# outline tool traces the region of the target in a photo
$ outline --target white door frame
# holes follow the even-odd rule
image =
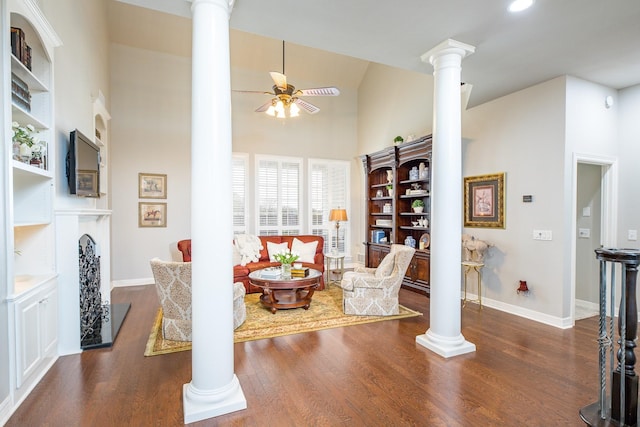
[[[571,299],[570,312],[572,325],[575,325],[576,265],[576,253],[577,235],[576,231],[577,223],[577,172],[579,163],[597,165],[602,167],[601,176],[601,241],[603,246],[615,248],[617,245],[617,217],[618,195],[618,159],[613,157],[579,153],[574,153],[573,157],[572,184],[572,215],[571,219],[572,229],[571,234],[572,238],[571,253]]]

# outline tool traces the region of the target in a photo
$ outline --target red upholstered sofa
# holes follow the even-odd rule
[[[281,265],[277,262],[271,262],[269,258],[267,242],[278,243],[287,242],[288,248],[291,249],[294,237],[304,243],[308,243],[314,241],[318,241],[313,263],[302,262],[303,266],[317,270],[324,273],[324,257],[323,252],[324,240],[322,236],[310,235],[299,235],[295,236],[257,236],[260,238],[263,248],[260,252],[260,257],[258,261],[248,263],[244,266],[236,264],[233,268],[234,282],[243,282],[247,293],[263,292],[261,288],[250,285],[248,276],[250,272],[267,267]],[[191,239],[179,241],[177,245],[183,257],[183,262],[191,262]],[[324,289],[324,274],[320,281],[319,291]]]

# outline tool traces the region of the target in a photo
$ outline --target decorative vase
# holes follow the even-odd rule
[[[391,170],[387,170],[387,182],[391,184],[393,180],[393,171]]]
[[[290,278],[291,276],[291,264],[283,263],[281,265],[281,276],[284,278]]]
[[[388,193],[389,197],[393,197],[393,189],[388,189]]]
[[[425,207],[419,206],[421,207],[413,207],[414,213],[422,213],[424,208]]]
[[[21,144],[20,146],[19,153],[21,158],[23,162],[28,163],[31,158],[32,154],[32,148],[25,144]]]

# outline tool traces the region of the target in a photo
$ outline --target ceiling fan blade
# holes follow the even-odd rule
[[[340,93],[339,89],[335,87],[321,87],[317,88],[302,89],[297,91],[295,95],[306,96],[338,96]]]
[[[276,86],[283,91],[286,91],[287,87],[287,80],[285,75],[281,73],[272,71],[270,74]]]
[[[262,105],[257,109],[256,108],[255,112],[264,112],[272,105],[272,101],[270,100]]]
[[[270,95],[275,96],[275,93],[264,91],[260,91],[242,90],[232,90],[232,92],[243,93],[252,93]]]
[[[310,114],[314,114],[320,111],[320,108],[310,103],[299,98],[296,98],[294,101],[300,108],[304,110],[308,113]]]

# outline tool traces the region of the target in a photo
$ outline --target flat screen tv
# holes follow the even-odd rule
[[[91,141],[77,129],[70,133],[69,148],[67,155],[67,176],[70,193],[82,197],[100,197],[100,150],[98,146]]]

